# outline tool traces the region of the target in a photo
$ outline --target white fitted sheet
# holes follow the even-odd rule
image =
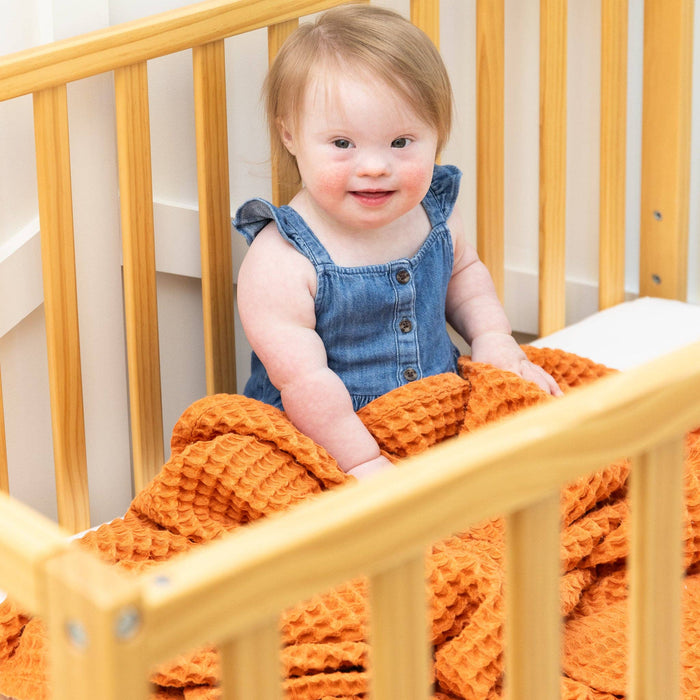
[[[700,341],[700,306],[673,300],[643,297],[604,310],[566,328],[534,341],[532,346],[558,348],[588,358],[612,368],[623,370],[632,368],[691,343]]]

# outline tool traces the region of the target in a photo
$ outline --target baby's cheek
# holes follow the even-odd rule
[[[316,179],[316,185],[318,192],[327,195],[332,195],[345,190],[347,182],[347,175],[344,169],[331,167],[323,169],[318,175]]]
[[[422,199],[427,192],[431,183],[433,170],[422,165],[408,166],[404,170],[403,184],[405,189],[413,191]]]

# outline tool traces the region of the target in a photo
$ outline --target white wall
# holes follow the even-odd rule
[[[69,91],[80,322],[93,522],[123,514],[132,495],[126,467],[129,461],[121,286],[119,226],[112,79],[107,75],[75,84]],[[55,513],[48,406],[33,142],[30,97],[0,104],[0,351],[13,493],[52,517]],[[189,403],[205,393],[201,324],[191,56],[185,52],[149,63],[151,115],[164,417],[166,440],[176,418]],[[507,307],[516,330],[535,332],[538,220],[538,0],[506,0],[506,213]],[[599,3],[569,0],[569,145],[567,220],[570,233],[567,254],[570,322],[594,310],[597,301],[598,145]],[[268,148],[258,91],[267,66],[265,30],[227,41],[228,94],[232,209],[249,197],[271,195],[267,171]],[[0,18],[13,17],[13,22],[0,22],[0,54],[188,4],[185,0],[0,0]],[[460,204],[475,239],[475,79],[475,0],[443,0],[441,45],[457,99],[456,127],[442,161],[457,163],[465,172]],[[630,2],[628,181],[628,289],[633,295],[637,286],[641,121],[641,51],[643,2]],[[700,304],[700,129],[695,129],[692,156],[689,300]],[[408,15],[409,0],[374,0]],[[239,333],[239,366],[244,380],[248,349]],[[239,259],[245,249],[241,236],[234,235],[234,253]],[[695,89],[694,121],[700,120],[700,89]],[[699,52],[696,48],[694,81],[700,80]],[[700,13],[696,13],[696,45],[700,43]]]

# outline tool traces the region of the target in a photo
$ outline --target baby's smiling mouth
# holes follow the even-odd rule
[[[365,203],[374,204],[378,204],[384,202],[395,192],[391,190],[376,190],[372,189],[370,190],[363,190],[351,191],[351,194],[357,199]]]

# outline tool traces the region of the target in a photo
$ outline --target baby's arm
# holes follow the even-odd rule
[[[361,477],[392,466],[380,453],[377,443],[353,410],[351,398],[340,378],[328,366],[324,345],[315,330],[314,301],[316,278],[312,264],[280,236],[274,225],[270,223],[254,240],[241,266],[238,281],[238,306],[244,329],[253,349],[265,367],[272,382],[280,391],[284,408],[291,422],[302,432],[324,447],[346,472]]]
[[[530,362],[511,334],[511,327],[498,297],[491,277],[485,265],[479,260],[476,250],[466,242],[460,214],[455,210],[448,223],[453,236],[455,256],[453,274],[447,291],[446,313],[448,321],[469,344],[474,361],[488,363],[505,370],[511,371],[530,381],[534,382],[550,394],[557,396],[562,393],[553,378],[540,367]]]

